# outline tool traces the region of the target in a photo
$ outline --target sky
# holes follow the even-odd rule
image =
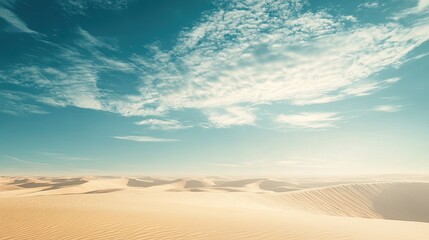
[[[146,0],[50,0],[44,1],[0,0],[0,175],[28,175],[57,174],[96,175],[112,174],[171,175],[183,174],[204,175],[279,175],[429,173],[429,78],[429,0],[398,0],[372,1],[346,0]]]

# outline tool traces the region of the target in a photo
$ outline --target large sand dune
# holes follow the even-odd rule
[[[290,207],[312,213],[339,216],[344,216],[370,218],[377,218],[414,221],[429,222],[429,183],[425,182],[385,182],[382,183],[347,184],[299,191],[284,194],[274,195],[270,196],[279,206]]]
[[[168,178],[146,177],[107,177],[0,177],[0,239],[394,239],[427,240],[429,235],[429,183],[425,177],[393,177],[350,179],[268,178],[228,178],[216,177]]]

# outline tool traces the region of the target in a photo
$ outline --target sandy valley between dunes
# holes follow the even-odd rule
[[[390,176],[382,178],[348,179],[327,178],[323,179],[295,178],[224,178],[220,177],[192,178],[114,177],[0,177],[0,239],[183,239],[336,239],[396,239],[425,240],[429,239],[429,178],[415,176],[407,178]]]

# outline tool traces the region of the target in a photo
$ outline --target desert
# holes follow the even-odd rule
[[[396,239],[425,240],[429,234],[429,178],[422,176],[408,177],[406,182],[404,177],[383,177],[346,179],[330,178],[319,179],[303,178],[259,178],[203,177],[180,178],[99,176],[97,177],[1,177],[0,198],[0,239],[262,239]]]

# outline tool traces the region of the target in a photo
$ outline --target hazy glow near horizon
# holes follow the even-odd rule
[[[429,1],[347,1],[277,0],[191,1],[185,2],[117,0],[106,2],[93,0],[36,2],[19,0],[0,1],[0,174],[110,173],[227,174],[274,174],[429,173],[429,163],[426,150],[429,145],[429,85],[427,67],[429,63]]]

